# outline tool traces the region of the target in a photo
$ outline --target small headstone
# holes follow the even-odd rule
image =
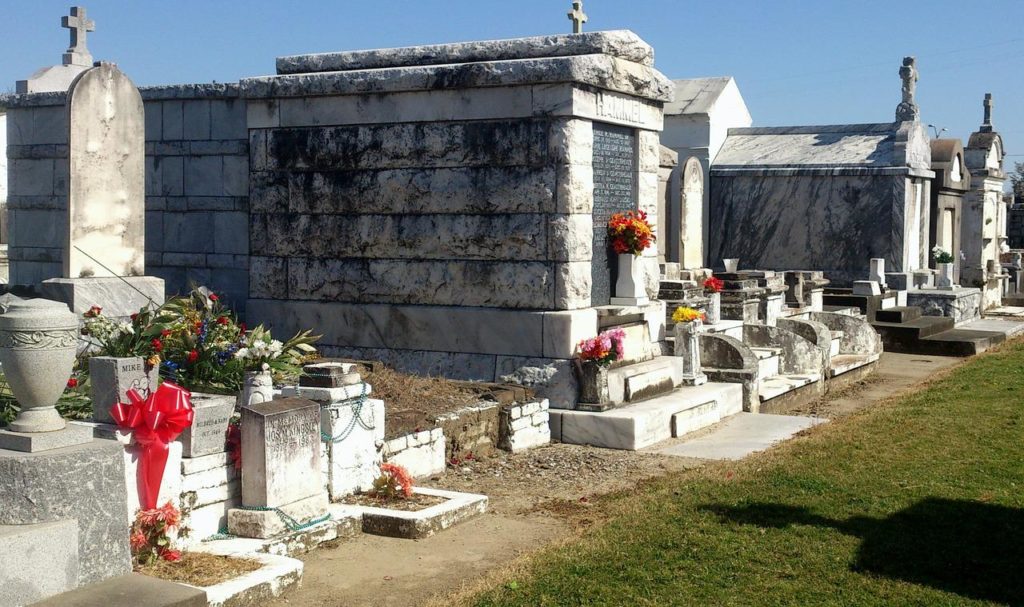
[[[183,431],[178,440],[183,444],[183,457],[192,458],[217,453],[225,452],[226,431],[230,420],[234,412],[236,399],[234,396],[194,393],[191,398],[194,414],[194,419],[192,425]]]
[[[228,532],[244,537],[272,537],[291,530],[291,521],[306,525],[325,514],[328,501],[321,473],[320,405],[302,398],[286,398],[252,405],[241,410],[242,476],[242,507],[228,512]]]
[[[869,280],[877,282],[881,286],[885,286],[886,284],[885,262],[884,258],[872,258],[869,262]]]
[[[109,410],[117,403],[129,402],[127,394],[128,390],[135,389],[145,399],[158,385],[158,373],[155,368],[147,371],[144,359],[140,357],[119,357],[96,356],[89,358],[90,394],[93,405],[93,419],[98,422],[114,424]]]

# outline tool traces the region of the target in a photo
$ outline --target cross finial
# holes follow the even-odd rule
[[[919,78],[918,72],[916,68],[916,61],[915,57],[910,56],[904,58],[899,73],[902,80],[902,101],[898,106],[896,112],[896,118],[897,122],[909,121],[915,121],[919,120],[919,109],[915,100],[916,84]]]
[[[61,26],[70,30],[70,45],[63,57],[63,64],[92,66],[92,57],[87,47],[87,33],[95,30],[95,23],[86,17],[86,8],[77,6],[70,9],[70,15],[62,17]]]
[[[992,93],[986,93],[984,99],[983,105],[984,109],[984,119],[980,130],[983,132],[989,132],[993,130],[992,119],[992,112],[994,105]]]
[[[587,22],[588,18],[586,14],[583,11],[582,4],[583,6],[582,0],[575,0],[572,4],[572,10],[567,13],[568,17],[573,23],[573,33],[576,34],[582,33],[583,29],[583,23]]]

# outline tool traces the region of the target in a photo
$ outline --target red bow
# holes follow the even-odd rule
[[[179,436],[183,430],[191,426],[194,416],[189,391],[171,382],[165,381],[144,400],[134,388],[126,392],[131,403],[117,403],[111,409],[111,416],[121,428],[132,431],[134,440],[142,449],[138,471],[138,488],[141,508],[146,509],[155,509],[169,452],[169,444]]]

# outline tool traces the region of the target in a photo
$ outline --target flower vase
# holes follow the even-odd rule
[[[0,318],[0,362],[7,382],[21,410],[7,428],[13,432],[26,433],[50,432],[65,429],[66,423],[54,406],[66,388],[75,360],[79,329],[78,317],[62,303],[41,299],[14,302]]]
[[[953,289],[953,277],[954,263],[937,263],[936,266],[937,271],[936,282],[936,287],[942,289]]]
[[[646,293],[643,268],[643,257],[630,254],[619,254],[617,262],[618,271],[615,286],[615,296],[611,298],[611,304],[616,305],[643,305],[649,303],[649,299]]]
[[[237,405],[239,407],[248,407],[273,400],[273,381],[269,369],[246,372],[242,389],[239,395]]]
[[[706,310],[706,321],[708,325],[714,325],[718,323],[721,317],[721,292],[713,292],[708,295],[710,301]]]
[[[727,258],[722,260],[726,271],[726,272],[733,273],[738,270],[738,265],[740,260],[737,258]]]
[[[708,378],[701,370],[699,336],[702,329],[702,323],[700,319],[691,321],[676,323],[674,327],[675,336],[674,351],[675,356],[683,357],[682,365],[683,367],[682,380],[683,385],[695,386],[707,383]]]
[[[578,402],[582,405],[591,405],[579,408],[592,409],[596,405],[606,405],[609,399],[608,367],[592,361],[577,361],[577,369],[579,392]]]

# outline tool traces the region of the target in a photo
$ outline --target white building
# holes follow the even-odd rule
[[[679,261],[684,269],[706,267],[705,247],[708,237],[709,168],[724,143],[730,128],[752,126],[752,119],[736,83],[732,77],[704,78],[675,80],[675,100],[665,105],[664,129],[661,135],[661,144],[679,153],[677,175],[673,176],[672,183],[680,184],[680,174],[690,157],[697,158],[703,169],[703,199],[701,208],[682,208],[682,196],[673,196],[674,203],[666,219],[666,226],[679,226],[679,229],[664,229],[668,261]]]

